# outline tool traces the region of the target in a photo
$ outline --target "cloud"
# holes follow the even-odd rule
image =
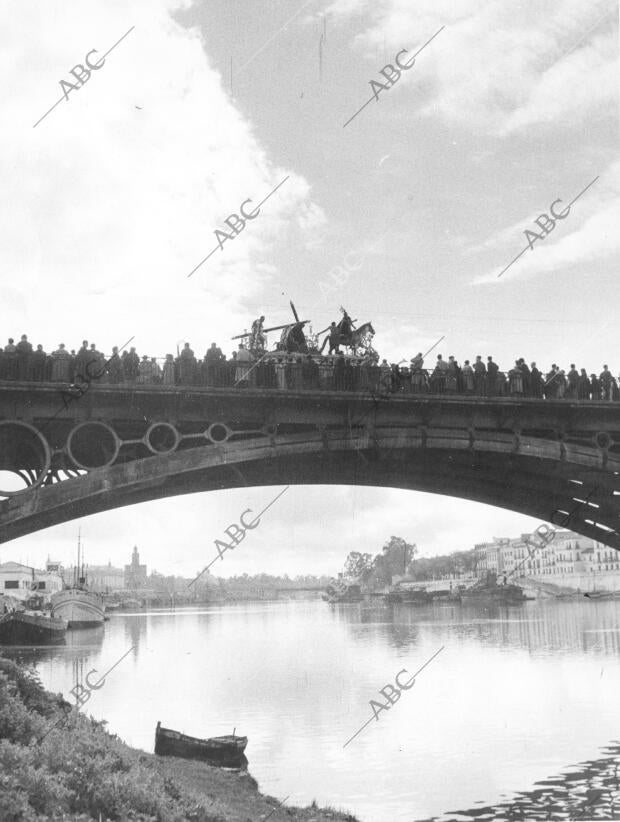
[[[303,177],[277,165],[258,142],[251,123],[234,107],[207,55],[209,30],[204,36],[175,22],[173,13],[190,5],[180,0],[97,0],[88,4],[88,14],[76,13],[83,6],[59,0],[39,4],[26,0],[6,15],[0,35],[0,65],[5,80],[0,98],[3,122],[11,124],[0,133],[0,149],[4,169],[0,233],[5,328],[15,335],[26,330],[49,348],[63,339],[71,348],[86,335],[107,351],[134,332],[139,350],[162,355],[181,336],[195,340],[198,352],[213,338],[224,339],[248,320],[245,303],[260,291],[273,250],[292,229],[310,238],[325,218]],[[94,62],[132,26],[136,26],[80,88],[72,92],[34,129],[33,124],[62,94],[60,79],[73,80],[69,70],[95,48]],[[219,244],[214,229],[230,231],[224,222],[249,197],[248,212],[289,174],[289,178],[236,237]],[[186,276],[214,247],[218,250],[190,279]]]
[[[505,249],[506,259],[500,267],[475,279],[474,284],[497,283],[510,277],[531,278],[537,275],[586,263],[591,265],[616,255],[620,249],[617,227],[620,216],[620,161],[616,161],[601,174],[599,178],[583,197],[571,206],[571,211],[562,221],[558,220],[548,235],[544,236],[532,220],[527,223],[520,222],[500,231],[497,235],[469,250],[473,252]],[[499,272],[521,248],[527,248],[525,254],[519,259],[498,279]],[[572,196],[568,196],[555,206],[556,213],[561,213],[565,205],[571,201]],[[538,240],[530,235],[531,247],[525,234],[525,229],[539,233],[544,239]]]
[[[355,38],[354,45],[375,61],[375,46],[386,44],[394,54],[401,48],[417,48],[443,24],[447,27],[416,61],[415,71],[419,78],[416,93],[422,112],[428,116],[440,116],[448,122],[462,125],[474,131],[504,136],[539,123],[565,123],[569,118],[575,128],[596,110],[604,112],[605,107],[616,100],[616,33],[613,19],[616,12],[610,1],[590,6],[578,0],[565,0],[546,6],[532,0],[523,0],[517,14],[514,7],[498,0],[466,0],[458,4],[448,0],[425,0],[412,4],[407,0],[380,0],[370,8],[365,0],[337,0],[327,10],[338,22],[365,13],[370,20],[365,30]],[[401,93],[407,84],[396,84]]]

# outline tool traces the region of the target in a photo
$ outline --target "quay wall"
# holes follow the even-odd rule
[[[570,573],[554,576],[539,574],[528,574],[527,578],[519,578],[515,580],[517,584],[523,584],[528,580],[551,585],[564,589],[571,589],[582,593],[596,591],[613,591],[620,590],[620,571],[613,572],[570,574]]]

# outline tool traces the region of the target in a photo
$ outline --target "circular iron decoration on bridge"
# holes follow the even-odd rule
[[[67,442],[67,452],[77,467],[85,470],[89,470],[111,466],[117,458],[121,443],[114,430],[107,423],[86,421],[75,427],[69,435]]]
[[[146,445],[152,453],[160,455],[170,453],[176,450],[180,441],[180,435],[176,428],[169,423],[164,422],[152,423],[146,433],[144,440]]]
[[[51,454],[49,446],[42,434],[33,426],[26,422],[5,420],[0,422],[0,475],[3,485],[9,483],[12,487],[8,490],[0,490],[0,497],[10,497],[38,487],[44,480],[50,468],[51,460]]]
[[[229,439],[233,432],[225,423],[212,423],[205,432],[205,437],[213,443],[218,444],[225,442]]]
[[[601,449],[607,449],[613,444],[613,440],[607,432],[598,432],[595,436],[595,441],[597,446]]]

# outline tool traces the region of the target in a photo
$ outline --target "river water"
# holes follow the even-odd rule
[[[348,810],[364,822],[390,822],[431,817],[448,818],[458,809],[499,802],[566,767],[596,756],[620,731],[620,603],[584,600],[529,602],[514,607],[438,605],[421,607],[368,602],[335,606],[314,600],[206,606],[189,610],[114,614],[102,629],[71,632],[66,647],[34,651],[37,668],[45,686],[68,697],[70,689],[94,667],[100,676],[130,650],[81,710],[109,723],[109,729],[133,745],[152,752],[156,722],[198,737],[236,732],[249,737],[247,766],[263,791],[296,806],[316,802]],[[378,692],[403,669],[413,674],[443,645],[442,650],[394,705],[374,719],[370,700],[384,701]],[[371,717],[365,729],[345,748],[346,741]]]

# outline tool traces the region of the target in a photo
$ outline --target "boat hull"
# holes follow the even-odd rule
[[[0,618],[0,644],[13,645],[52,645],[64,643],[67,624],[65,620],[20,612],[7,614]]]
[[[400,603],[410,605],[426,605],[432,602],[432,598],[430,594],[425,591],[420,590],[410,591],[405,589],[398,591],[396,590],[388,592],[384,597],[385,603]]]
[[[323,600],[327,602],[332,604],[339,603],[355,603],[363,601],[363,595],[359,594],[343,595],[342,596],[334,595],[323,594],[322,596]]]
[[[102,597],[96,593],[79,589],[66,589],[51,596],[51,616],[66,620],[70,628],[88,628],[104,623],[104,605]]]
[[[156,729],[155,744],[155,754],[162,756],[174,756],[205,761],[214,764],[225,766],[233,766],[241,764],[245,758],[244,753],[248,741],[247,737],[231,736],[218,737],[206,739],[195,738],[170,729],[162,728],[159,722]]]
[[[473,602],[477,601],[498,603],[499,604],[520,604],[528,599],[523,593],[522,589],[515,591],[504,591],[499,587],[495,590],[482,590],[462,593],[460,598],[462,602]]]

